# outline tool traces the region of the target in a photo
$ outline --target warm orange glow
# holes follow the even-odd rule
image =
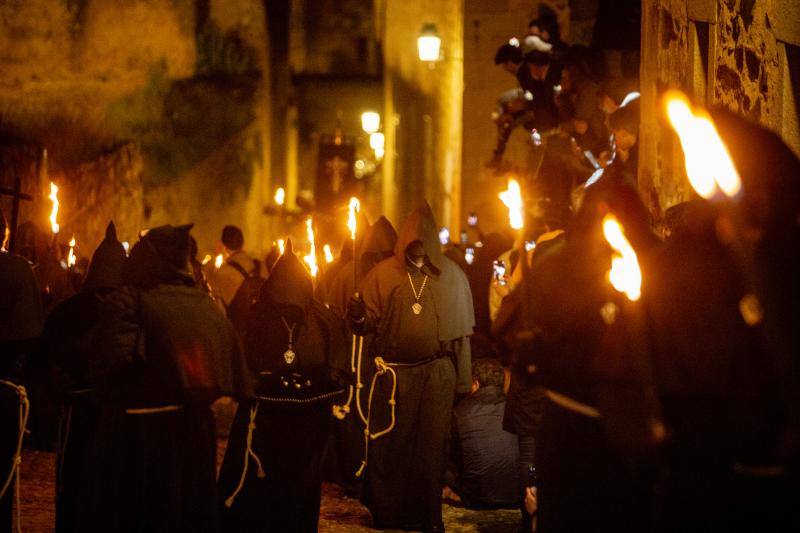
[[[202,263],[204,265],[208,264],[212,259],[213,259],[211,255],[207,254],[203,257]],[[123,243],[123,247],[125,244],[126,243]],[[127,252],[127,247],[126,249],[126,254]]]
[[[68,255],[67,262],[68,267],[73,267],[76,263],[76,257],[74,251],[76,244],[76,240],[74,236],[73,236],[69,243],[69,251]]]
[[[215,268],[218,269],[223,265],[224,258],[222,254],[218,254],[215,259]]]
[[[309,254],[303,258],[310,270],[312,277],[316,277],[318,273],[318,267],[316,257],[316,249],[312,218],[310,217],[306,220],[307,236],[310,248]]]
[[[509,210],[509,222],[512,229],[522,229],[524,225],[524,212],[520,184],[514,179],[509,179],[507,190],[500,193],[499,197]]]
[[[334,256],[332,252],[331,248],[329,244],[326,244],[323,246],[323,250],[326,263],[329,264],[333,262],[334,260]]]
[[[274,197],[274,199],[277,205],[282,206],[284,205],[285,201],[285,197],[286,193],[284,188],[281,187],[276,190]]]
[[[48,198],[52,201],[52,208],[50,216],[50,220],[51,228],[53,234],[58,234],[60,230],[60,226],[57,222],[57,217],[60,205],[57,194],[59,189],[57,185],[52,182],[50,184],[50,194]]]
[[[283,255],[285,251],[285,240],[283,239],[278,239],[277,244],[279,251],[280,255]]]
[[[604,217],[602,224],[603,232],[606,240],[615,252],[612,258],[611,267],[608,276],[613,287],[618,291],[626,294],[629,300],[635,301],[640,298],[641,292],[642,274],[638,262],[636,253],[624,234],[624,230],[616,218],[609,214]]]
[[[671,90],[665,96],[667,117],[678,135],[685,155],[685,166],[688,178],[695,191],[704,198],[709,199],[715,195],[718,187],[727,197],[734,198],[741,191],[741,180],[728,151],[718,133],[708,113],[703,110],[693,109],[687,97],[679,91]]]
[[[358,218],[358,214],[360,210],[360,201],[355,197],[351,197],[349,203],[349,215],[348,217],[347,226],[350,232],[352,240],[355,240],[357,231]]]

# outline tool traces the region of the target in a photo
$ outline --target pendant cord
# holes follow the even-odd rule
[[[420,300],[427,283],[429,276],[425,275],[421,286],[419,292],[417,292],[412,279],[411,274],[407,272],[408,278],[412,289],[413,295],[414,293],[415,302],[419,303]]]
[[[293,344],[293,334],[296,327],[297,323],[293,323],[291,328],[285,318],[281,315],[281,320],[283,324],[287,330],[289,336],[288,343],[288,348],[292,350]]]

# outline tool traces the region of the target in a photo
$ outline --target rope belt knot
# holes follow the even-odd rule
[[[17,395],[19,402],[19,410],[18,421],[19,429],[18,433],[17,446],[11,460],[11,468],[8,476],[0,489],[0,499],[3,498],[14,480],[16,480],[15,492],[17,519],[17,528],[20,533],[22,531],[21,522],[21,504],[20,481],[20,468],[22,460],[22,449],[24,436],[30,410],[30,405],[27,392],[24,386],[16,384],[12,382],[0,379],[0,385],[6,386],[14,390]]]
[[[368,464],[369,441],[377,439],[388,434],[394,429],[396,422],[396,406],[397,374],[395,369],[393,368],[394,364],[386,362],[382,357],[376,357],[374,361],[376,369],[371,382],[367,406],[367,413],[365,418],[364,443],[364,457],[360,466],[355,476],[360,478]],[[387,427],[380,431],[372,432],[370,428],[370,423],[374,394],[376,385],[379,378],[387,375],[391,378],[392,384],[390,396],[387,402],[390,407],[390,422]]]
[[[248,426],[248,433],[247,433],[242,475],[233,493],[225,500],[225,504],[228,508],[232,507],[234,501],[242,489],[248,472],[250,456],[251,456],[257,465],[257,478],[266,478],[266,474],[264,470],[260,459],[255,452],[252,447],[253,434],[256,428],[256,420],[259,404],[257,401],[250,409],[250,420]]]

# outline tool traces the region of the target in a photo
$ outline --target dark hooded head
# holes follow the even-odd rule
[[[429,204],[425,202],[422,206],[417,208],[408,215],[400,229],[395,247],[395,257],[405,265],[409,252],[422,253],[426,256],[426,265],[431,269],[433,274],[437,274],[441,271],[444,259],[438,236],[438,226]]]
[[[385,217],[381,216],[369,229],[364,238],[363,246],[361,254],[361,259],[362,263],[368,263],[374,265],[394,254],[398,236],[396,231],[390,222]]]
[[[194,286],[194,277],[189,264],[190,242],[190,231],[193,224],[178,226],[165,225],[147,231],[133,247],[125,266],[123,278],[125,283],[139,287],[150,287],[161,284],[182,285]]]
[[[276,261],[268,278],[261,287],[257,307],[262,311],[276,307],[281,315],[289,317],[296,322],[301,321],[313,298],[313,284],[311,276],[308,270],[294,252],[291,240],[287,240],[284,254]]]
[[[127,259],[124,247],[117,237],[115,225],[112,220],[107,227],[105,237],[93,254],[83,286],[83,290],[120,287],[123,283],[123,270]]]

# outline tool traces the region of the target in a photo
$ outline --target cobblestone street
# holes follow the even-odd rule
[[[54,454],[32,451],[27,451],[23,457],[22,470],[22,532],[27,533],[51,533],[54,529]],[[377,531],[370,527],[370,517],[366,509],[356,500],[348,498],[335,486],[325,485],[323,491],[322,508],[319,532],[324,533],[356,533]],[[445,505],[444,514],[446,530],[452,533],[514,533],[518,514],[514,511],[506,510],[477,512]]]

